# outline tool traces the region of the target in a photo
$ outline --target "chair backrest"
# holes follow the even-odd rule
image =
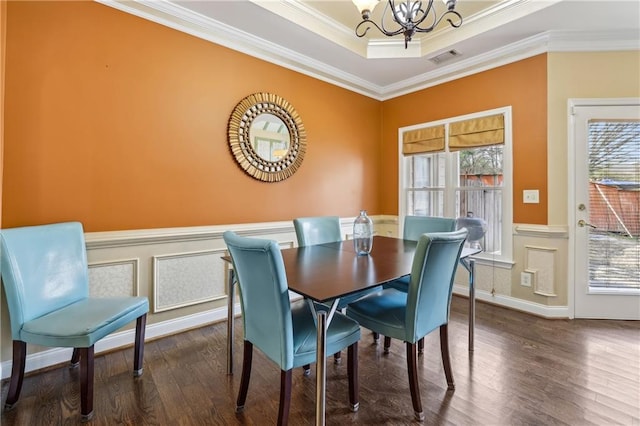
[[[424,234],[419,238],[413,261],[408,292],[406,318],[408,341],[417,340],[436,328],[448,322],[450,304],[454,280],[461,252],[468,232],[464,229],[452,232]]]
[[[404,220],[403,239],[417,241],[423,233],[446,232],[451,232],[456,230],[456,223],[455,219],[451,218],[424,216],[406,216]]]
[[[231,256],[234,269],[239,283],[244,325],[244,337],[258,348],[269,358],[279,365],[283,371],[293,368],[293,328],[287,280],[280,248],[276,242],[271,240],[241,237],[230,230],[222,234]]]
[[[13,339],[19,339],[21,329],[24,323],[89,296],[87,258],[83,229],[81,223],[75,222],[54,224],[4,229],[0,231],[2,243],[1,254],[1,272],[8,304]]]
[[[302,247],[312,245],[342,241],[340,222],[338,216],[320,216],[318,217],[307,217],[297,218],[293,220],[295,230],[298,242],[298,246]]]

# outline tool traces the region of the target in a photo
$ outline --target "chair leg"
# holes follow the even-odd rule
[[[244,344],[243,366],[239,391],[236,406],[236,413],[239,413],[243,411],[246,400],[250,378],[251,372],[252,362],[253,344],[245,339]]]
[[[341,356],[341,352],[338,352],[334,354],[334,363],[337,364],[341,364],[342,359]]]
[[[286,371],[282,370],[281,371],[280,399],[277,426],[286,426],[288,422],[290,407],[291,394],[292,382],[292,369]]]
[[[378,343],[379,339],[379,333],[375,332],[372,332],[373,339],[373,343],[376,344]]]
[[[424,337],[418,341],[418,354],[423,354],[424,350]]]
[[[73,351],[70,363],[70,368],[75,368],[79,366],[80,358],[80,353],[78,348],[74,348]]]
[[[79,348],[80,361],[81,391],[81,416],[83,422],[90,420],[93,416],[93,396],[94,374],[94,347],[93,345],[87,348]]]
[[[391,338],[387,336],[385,336],[384,339],[384,353],[388,355],[389,351],[391,343]]]
[[[411,396],[416,420],[420,421],[424,421],[424,413],[422,409],[417,372],[417,357],[416,344],[412,343],[406,342],[406,346],[407,356],[406,355],[409,383]]]
[[[449,390],[455,390],[455,385],[453,377],[450,359],[448,339],[448,324],[444,324],[440,326],[440,339],[441,353],[443,364],[445,374]]]
[[[310,375],[311,371],[310,368],[310,364],[305,364],[303,367],[303,373],[305,377],[311,376]]]
[[[13,340],[13,350],[12,371],[8,394],[5,404],[5,410],[8,410],[14,407],[18,400],[20,395],[24,376],[26,356],[26,342],[17,340]]]
[[[134,377],[140,377],[143,373],[143,365],[144,343],[147,313],[137,318],[136,325],[135,341],[134,358]]]
[[[350,407],[352,412],[357,412],[359,408],[359,391],[358,368],[358,343],[356,342],[348,347],[348,371],[349,393]]]

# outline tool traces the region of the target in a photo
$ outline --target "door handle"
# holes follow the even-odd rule
[[[597,227],[596,226],[589,223],[581,219],[581,220],[578,221],[578,226],[583,227],[587,226],[593,229],[597,229]]]

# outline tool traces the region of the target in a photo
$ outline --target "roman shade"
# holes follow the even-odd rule
[[[454,151],[491,145],[504,144],[504,114],[498,114],[496,115],[482,117],[451,123],[449,126],[449,150]]]
[[[403,133],[403,155],[409,155],[422,153],[437,152],[444,151],[445,145],[445,128],[443,124],[438,126],[435,126],[408,131]]]

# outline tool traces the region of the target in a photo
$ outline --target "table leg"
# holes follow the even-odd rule
[[[474,350],[474,339],[475,317],[475,260],[470,258],[468,267],[469,275],[469,323],[468,350],[473,353]]]
[[[460,259],[460,262],[469,273],[469,318],[468,345],[468,350],[473,353],[474,349],[474,338],[475,316],[475,259],[465,259]]]
[[[234,329],[234,311],[235,295],[234,288],[235,274],[233,269],[229,266],[227,273],[227,288],[228,302],[227,325],[227,375],[233,375],[233,351]]]
[[[316,426],[325,426],[325,421],[326,371],[326,332],[328,324],[327,323],[327,312],[320,309],[317,313],[317,349],[316,378]]]
[[[327,329],[337,309],[339,298],[333,300],[328,312],[327,313],[326,308],[317,309],[315,303],[309,299],[305,299],[314,317],[317,329],[316,386],[316,426],[325,426],[326,383],[326,337]]]

